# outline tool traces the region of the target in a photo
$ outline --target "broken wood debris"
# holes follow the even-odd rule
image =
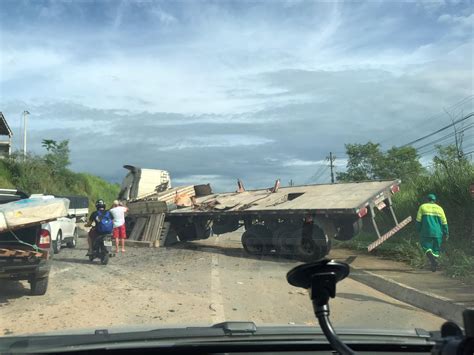
[[[160,242],[165,223],[165,213],[158,213],[145,217],[141,217],[137,218],[129,237],[129,241],[145,242],[149,242],[150,246],[155,245],[157,241]]]
[[[43,253],[30,250],[10,249],[0,248],[0,256],[26,257],[40,257],[44,254]]]

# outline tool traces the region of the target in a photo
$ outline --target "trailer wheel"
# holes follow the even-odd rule
[[[179,239],[181,242],[197,240],[197,235],[196,230],[194,224],[187,224],[187,225],[177,228],[176,229],[177,234]]]
[[[362,228],[362,219],[353,220],[349,220],[345,219],[347,220],[341,220],[336,222],[337,232],[335,239],[342,241],[346,241],[350,240],[354,237],[359,234]]]
[[[236,231],[240,226],[239,220],[235,218],[221,218],[213,221],[212,227],[213,233],[219,235],[231,232]]]
[[[242,244],[245,251],[250,254],[255,255],[261,255],[270,251],[272,246],[272,233],[269,229],[262,225],[254,225],[244,232],[242,236]]]
[[[191,241],[210,238],[211,233],[211,224],[207,221],[195,221],[195,222],[184,224],[186,225],[178,225],[178,228],[174,225],[177,234],[180,241]]]
[[[295,246],[297,241],[294,239],[298,237],[295,234],[295,230],[302,230],[297,225],[293,224],[283,224],[278,228],[274,231],[273,238],[273,243],[275,248],[277,252],[283,255],[293,255],[295,252]]]
[[[295,235],[298,239],[299,242],[297,243],[296,250],[297,256],[304,261],[313,261],[318,260],[324,257],[329,253],[331,246],[331,241],[326,239],[324,232],[318,227],[315,225],[311,225],[294,231]]]

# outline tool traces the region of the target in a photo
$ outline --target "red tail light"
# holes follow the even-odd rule
[[[49,231],[45,229],[41,229],[39,239],[38,247],[42,249],[46,249],[50,248],[51,244],[51,238],[50,233]]]
[[[393,185],[392,187],[391,185],[391,190],[392,194],[394,194],[400,191],[400,189],[399,185]]]
[[[364,207],[365,208],[361,208],[358,213],[358,216],[361,218],[365,216],[366,214],[367,216],[368,210],[368,209]]]

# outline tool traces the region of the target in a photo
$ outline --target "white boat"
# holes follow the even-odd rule
[[[57,219],[68,215],[69,200],[64,198],[56,198],[49,196],[32,196],[31,198],[23,199],[16,201],[7,203],[0,205],[0,232],[16,229],[31,225],[38,224]]]

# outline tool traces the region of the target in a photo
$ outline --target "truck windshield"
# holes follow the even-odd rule
[[[226,321],[246,321],[261,325],[309,326],[319,329],[308,290],[288,284],[287,273],[298,265],[328,259],[348,264],[352,273],[337,284],[336,297],[329,302],[334,329],[376,329],[386,331],[438,330],[448,318],[462,324],[462,310],[474,306],[474,217],[473,8],[470,1],[432,1],[386,2],[278,0],[117,1],[3,0],[0,6],[0,336],[117,328],[210,325]],[[30,196],[50,196],[34,201],[10,193],[17,189]]]

